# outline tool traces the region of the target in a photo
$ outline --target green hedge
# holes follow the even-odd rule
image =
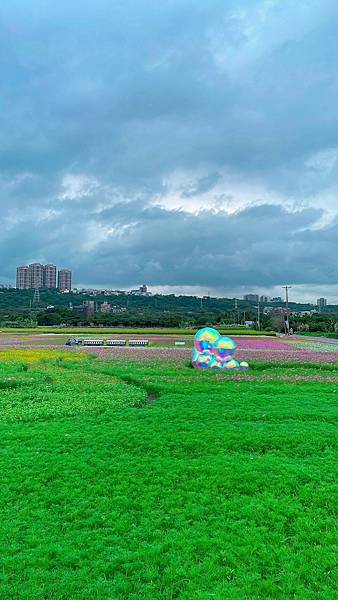
[[[325,337],[330,338],[337,339],[338,335],[336,332],[329,332],[317,331],[313,332],[309,331],[296,331],[295,333],[298,335],[312,337]]]

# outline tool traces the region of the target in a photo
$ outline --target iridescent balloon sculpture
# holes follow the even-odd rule
[[[231,338],[223,336],[215,329],[209,327],[205,327],[197,332],[194,338],[194,347],[192,357],[192,365],[196,368],[207,368],[223,370],[246,370],[250,367],[246,361],[238,362],[234,357],[237,345]]]

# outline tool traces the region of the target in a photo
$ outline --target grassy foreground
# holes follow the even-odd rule
[[[35,362],[42,357],[34,351],[17,353],[18,362],[6,361],[6,352],[0,354],[0,466],[2,477],[0,492],[1,523],[0,598],[4,600],[84,600],[129,599],[136,600],[283,599],[288,598],[332,600],[336,597],[334,577],[335,551],[335,451],[336,383],[310,379],[338,375],[337,365],[300,365],[296,367],[258,365],[235,380],[220,378],[213,373],[197,372],[183,365],[109,363],[55,352],[48,361]],[[293,381],[296,375],[310,380]]]

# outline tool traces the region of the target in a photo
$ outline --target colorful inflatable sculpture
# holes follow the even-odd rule
[[[197,332],[194,338],[194,345],[192,357],[192,363],[193,367],[202,369],[207,368],[222,370],[246,370],[250,367],[246,361],[239,362],[233,357],[237,347],[235,342],[231,338],[223,336],[215,329],[209,327],[205,327]]]

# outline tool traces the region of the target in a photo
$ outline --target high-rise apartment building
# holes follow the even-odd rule
[[[318,299],[317,300],[317,306],[320,308],[325,308],[323,307],[327,306],[327,299],[323,297],[322,297]]]
[[[20,290],[23,290],[30,289],[30,282],[29,267],[27,266],[22,266],[17,268],[16,279],[16,288]]]
[[[243,298],[245,301],[254,302],[259,302],[259,295],[257,294],[247,294],[243,296]]]
[[[63,269],[58,271],[58,289],[61,291],[71,291],[72,285],[72,274],[70,270],[66,269]]]
[[[57,269],[55,265],[51,264],[48,264],[44,266],[44,279],[43,286],[44,288],[55,289],[57,286],[56,282],[57,276]]]
[[[29,269],[30,287],[32,289],[36,289],[43,288],[44,284],[44,267],[42,264],[38,263],[33,263],[29,265]]]
[[[57,278],[57,268],[55,265],[51,264],[44,265],[39,263],[31,263],[33,264],[17,267],[16,278],[16,288],[20,290],[29,289],[39,289],[43,288],[52,289],[56,289],[58,284],[59,291],[70,291],[72,286],[72,274],[70,270],[66,269],[59,270]]]

